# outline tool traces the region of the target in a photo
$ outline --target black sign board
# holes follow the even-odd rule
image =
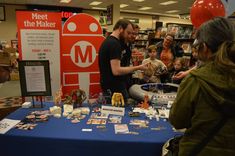
[[[22,96],[51,96],[51,81],[50,76],[49,61],[47,60],[39,60],[41,61],[35,60],[22,60],[24,61],[19,61],[19,68],[20,78],[21,92]]]

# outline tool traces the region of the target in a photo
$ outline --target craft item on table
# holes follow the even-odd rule
[[[88,119],[87,124],[96,124],[101,125],[99,124],[104,125],[106,124],[106,119]]]
[[[83,115],[79,114],[81,115],[75,114],[76,115],[69,114],[67,117],[67,119],[70,119],[72,123],[77,123],[81,121],[79,120],[83,120],[86,116],[87,115]]]
[[[85,101],[87,97],[86,98],[86,94],[84,90],[80,89],[75,89],[77,90],[72,90],[71,94],[72,98],[72,102],[73,102],[75,109],[77,107],[81,107],[83,102]]]
[[[30,102],[25,102],[22,104],[22,108],[30,108],[32,105],[32,103]]]
[[[76,119],[71,120],[72,123],[77,123],[81,121],[77,119]]]
[[[89,96],[88,103],[89,104],[91,108],[96,107],[100,107],[100,105],[105,104],[111,103],[111,94],[112,96],[111,91],[110,93],[108,90],[107,95],[103,95],[103,94],[101,91],[99,94],[91,95]]]
[[[155,115],[156,121],[157,121],[161,120],[160,119],[158,114]]]
[[[41,115],[45,115],[49,116],[50,115],[50,111],[48,110],[41,110],[37,111],[34,111],[30,113],[32,114]]]
[[[15,126],[15,128],[25,130],[30,130],[34,129],[37,124],[34,123],[39,122],[44,122],[48,121],[50,112],[48,111],[50,110],[44,110],[40,111],[34,111],[32,112],[23,119],[20,123]]]
[[[150,129],[153,130],[157,130],[155,131],[165,130],[166,128],[167,127],[159,126],[158,127],[154,127]]]
[[[133,112],[145,113],[145,110],[141,108],[137,107],[136,106],[133,110]]]
[[[132,119],[131,119],[129,124],[132,125],[136,125],[142,128],[147,128],[149,123],[150,122],[146,120]]]
[[[171,108],[174,101],[168,101],[167,106],[168,110],[169,109]]]
[[[105,97],[102,92],[100,92],[98,97],[96,101],[97,104],[106,104],[107,103]]]
[[[54,114],[53,116],[56,118],[60,118],[61,116],[61,114]]]
[[[95,127],[101,131],[107,131],[107,129],[105,125],[98,125]]]
[[[150,104],[153,106],[158,106],[158,100],[157,93],[156,95],[152,95],[152,96],[150,100]],[[155,90],[158,90],[157,87],[152,87],[155,88],[157,89]],[[158,93],[158,92],[159,91],[155,92]],[[152,92],[152,89],[151,90]]]
[[[169,114],[170,110],[163,107],[160,109],[158,109],[159,117],[162,118],[167,118],[168,119],[169,118]]]
[[[144,101],[142,101],[142,102],[138,104],[138,107],[145,109],[148,109],[149,107],[149,101],[148,103],[149,99],[149,98],[147,94],[144,96]]]
[[[99,129],[106,129],[106,126],[104,125],[97,125],[96,128]]]
[[[62,99],[63,104],[66,105],[73,105],[72,98],[72,97],[67,94],[66,94],[64,99]]]
[[[128,114],[130,117],[139,117],[140,115],[140,113],[138,112],[129,111]]]
[[[151,120],[154,116],[155,118],[156,113],[157,113],[155,109],[153,107],[149,107],[147,111],[145,112],[146,116],[147,117]]]
[[[66,112],[71,113],[73,110],[73,106],[72,105],[64,104],[63,107],[64,112]]]
[[[73,109],[72,114],[74,116],[80,116],[81,114],[81,109],[77,108],[75,109]]]
[[[86,116],[87,115],[82,115],[77,118],[80,120],[81,120],[85,118]]]
[[[94,107],[92,111],[94,113],[100,113],[101,109],[98,107]]]
[[[108,117],[108,115],[103,113],[92,113],[90,117],[92,119],[99,118],[103,119],[107,119]]]
[[[54,102],[55,106],[60,106],[61,105],[61,101],[63,93],[62,91],[62,87],[60,87],[60,88],[55,94],[54,98]]]
[[[73,106],[72,105],[64,104],[63,107],[63,116],[66,117],[71,113],[72,113],[73,109]]]
[[[128,134],[139,135],[139,132],[129,131],[131,132],[127,133]]]
[[[36,124],[29,123],[22,122],[18,123],[15,127],[16,129],[27,130],[32,130],[38,125]]]
[[[64,111],[62,115],[64,116],[62,117],[69,117],[67,116],[71,113],[65,112]]]
[[[114,92],[112,96],[112,106],[117,106],[118,107],[126,105],[124,103],[124,99],[122,94],[120,93]]]
[[[50,112],[53,116],[58,118],[61,117],[62,110],[61,107],[55,106],[49,108]]]
[[[71,119],[73,117],[72,114],[68,114],[66,118],[69,119]]]
[[[48,121],[49,117],[48,118],[49,114],[49,111],[35,111],[33,112],[32,112],[23,119],[22,122],[28,123],[43,122]]]
[[[129,132],[128,125],[126,124],[116,124],[114,125],[115,133],[116,134],[128,134]]]
[[[82,114],[84,114],[89,115],[90,111],[90,108],[88,107],[80,107],[82,108],[78,108],[80,109]]]
[[[123,116],[111,115],[110,115],[108,119],[108,123],[121,123],[122,117]]]

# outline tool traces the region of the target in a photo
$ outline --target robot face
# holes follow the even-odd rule
[[[73,16],[68,19],[65,23],[63,29],[63,34],[93,34],[95,35],[100,34],[98,35],[102,34],[102,30],[97,20],[92,17],[92,16],[85,14],[78,14],[77,16]],[[81,25],[82,22],[82,27]]]

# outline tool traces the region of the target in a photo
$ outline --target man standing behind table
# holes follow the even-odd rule
[[[121,41],[121,44],[122,50],[126,50],[126,53],[125,58],[126,59],[122,60],[122,65],[120,66],[128,66],[132,65],[131,61],[132,53],[134,49],[132,48],[134,48],[133,43],[134,43],[136,38],[138,35],[140,27],[138,25],[132,24],[133,30],[132,34],[127,36],[129,37],[125,38],[125,40]],[[130,73],[126,75],[126,86],[127,90],[129,89],[134,82],[132,82],[132,74],[134,73]]]
[[[126,76],[136,70],[143,70],[147,69],[147,64],[145,64],[137,66],[129,66],[129,65],[125,63],[126,57],[128,57],[126,49],[124,49],[121,45],[121,40],[123,41],[128,38],[133,34],[133,27],[131,22],[127,20],[123,19],[120,19],[114,26],[112,34],[104,40],[99,50],[99,57],[100,81],[101,87],[104,94],[105,95],[107,95],[109,90],[113,93],[116,92],[121,92],[125,100],[129,97],[128,92],[126,88]]]

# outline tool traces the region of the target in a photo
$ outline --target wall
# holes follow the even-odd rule
[[[164,27],[166,24],[167,23],[176,23],[187,24],[191,24],[191,21],[189,20],[176,18],[174,17],[159,17],[159,19],[158,20],[154,19],[152,19],[152,15],[135,14],[131,13],[121,13],[120,16],[120,18],[135,18],[139,19],[139,24],[138,24],[143,30],[146,29],[155,29],[155,22],[158,21],[163,22]],[[87,13],[93,15],[98,21],[99,19],[99,11],[87,10],[82,11],[85,13]]]
[[[161,17],[160,16],[159,21],[163,22],[164,27],[166,23],[173,23],[188,24],[192,24],[190,20],[184,19],[175,18],[167,17]]]
[[[21,5],[5,5],[5,11],[6,19],[5,21],[1,21],[0,26],[0,40],[6,40],[10,45],[10,41],[16,39],[17,26],[16,23],[16,12],[15,14],[16,9],[26,9],[26,7]]]
[[[18,9],[26,9],[26,7],[22,5],[5,5],[6,15],[6,21],[2,21],[0,24],[0,40],[6,40],[10,43],[11,40],[16,39],[17,26],[16,23],[16,15],[15,10]],[[139,25],[143,30],[146,29],[150,28],[151,29],[155,29],[155,24],[156,20],[155,19],[153,20],[151,15],[133,14],[131,13],[121,13],[120,16],[120,18],[135,18],[139,19]],[[159,17],[158,21],[164,22],[163,23],[163,24],[170,23],[174,23],[191,24],[191,21],[187,20],[170,17]],[[98,20],[99,20],[99,11],[89,10],[85,10],[82,12],[89,14],[93,16]]]

